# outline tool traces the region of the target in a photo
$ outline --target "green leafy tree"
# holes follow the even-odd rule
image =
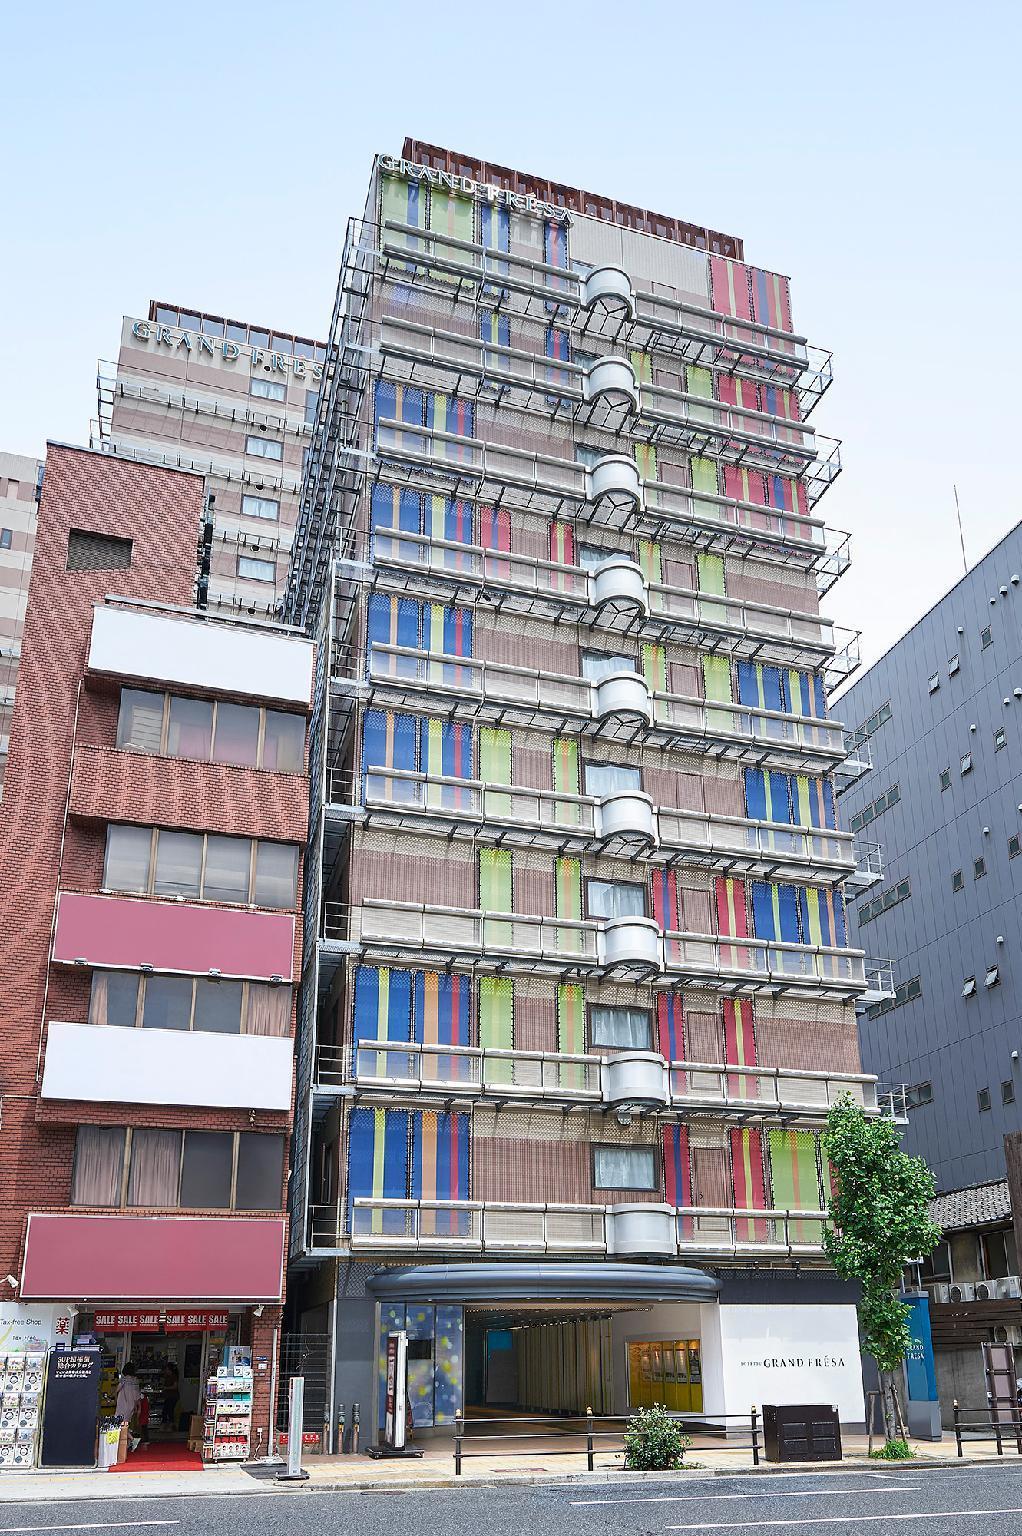
[[[942,1236],[940,1229],[929,1219],[929,1205],[934,1195],[934,1177],[923,1160],[903,1153],[894,1123],[882,1117],[870,1117],[846,1094],[830,1110],[822,1145],[832,1168],[831,1222],[824,1234],[824,1249],[838,1276],[861,1283],[859,1322],[863,1345],[878,1366],[887,1440],[897,1438],[893,1391],[894,1376],[911,1341],[907,1308],[898,1298],[903,1267],[928,1255]]]

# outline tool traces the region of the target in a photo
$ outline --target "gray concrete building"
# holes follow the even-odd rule
[[[3,785],[25,614],[29,576],[35,539],[36,519],[36,493],[42,464],[33,457],[0,451],[0,794]]]

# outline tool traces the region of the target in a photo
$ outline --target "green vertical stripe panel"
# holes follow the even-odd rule
[[[639,544],[639,562],[643,575],[647,582],[658,584],[663,581],[662,553],[660,544],[654,541],[642,540]]]
[[[480,731],[479,741],[480,763],[480,777],[485,785],[504,784],[510,785],[512,781],[512,755],[511,734],[509,730],[483,727]],[[488,787],[484,792],[484,804],[487,814],[498,816],[510,815],[512,808],[512,796],[495,794]]]
[[[580,780],[578,743],[576,739],[568,737],[555,737],[553,743],[553,786],[555,790],[567,795],[578,795],[580,791]],[[572,800],[555,803],[554,813],[555,819],[561,825],[578,825],[581,820],[581,807]]]
[[[585,1019],[584,992],[581,986],[569,984],[559,986],[557,992],[557,1035],[559,1052],[576,1055],[585,1053]],[[567,1089],[584,1087],[584,1067],[580,1064],[567,1064],[560,1068],[561,1086]]]
[[[440,189],[432,189],[430,193],[430,209],[429,228],[437,233],[448,234],[459,240],[469,242],[473,241],[474,225],[474,204],[470,199]]]
[[[512,908],[513,885],[512,878],[512,852],[505,849],[481,849],[479,853],[480,888],[480,906],[484,912],[510,912]]]
[[[713,656],[703,656],[702,664],[705,698],[710,702],[729,703],[733,701],[731,667],[728,658]]]
[[[657,453],[654,445],[646,443],[636,443],[634,448],[636,461],[641,477],[646,480],[658,480],[657,461]]]
[[[638,350],[632,350],[629,355],[631,364],[638,383],[652,384],[652,362],[649,354]]]
[[[557,917],[561,919],[580,920],[582,914],[581,891],[581,868],[578,858],[563,857],[556,860],[556,885],[555,900]]]
[[[481,978],[479,994],[479,1045],[484,1049],[513,1050],[514,1035],[513,1022],[514,1011],[513,983],[508,977]],[[513,1078],[513,1062],[498,1059],[486,1061],[484,1083],[510,1083]]]
[[[702,592],[723,597],[725,593],[724,557],[707,553],[697,553],[698,588]]]
[[[689,365],[687,369],[687,393],[713,399],[712,375],[710,370],[701,367]]]
[[[780,1210],[821,1210],[820,1186],[816,1153],[816,1140],[811,1132],[787,1130],[771,1130],[768,1135],[773,1207]],[[815,1223],[792,1222],[790,1229],[790,1240],[797,1242],[818,1242],[819,1226]]]
[[[667,692],[667,673],[666,652],[663,646],[644,642],[641,648],[643,675],[648,688],[653,692]]]
[[[408,182],[400,178],[385,176],[382,181],[381,217],[383,222],[390,221],[406,225],[411,222],[409,215]],[[407,238],[410,242],[412,238],[398,235],[393,231],[383,231],[383,238],[401,243]],[[421,209],[425,190],[420,188],[419,207]],[[421,227],[421,211],[418,225]]]
[[[717,465],[714,460],[700,457],[692,457],[690,461],[692,488],[697,494],[712,495],[718,495],[718,480]]]

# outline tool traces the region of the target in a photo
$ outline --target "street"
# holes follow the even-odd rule
[[[1022,1534],[1022,1467],[1006,1466],[931,1470],[860,1469],[837,1472],[802,1472],[740,1477],[653,1477],[644,1481],[551,1483],[526,1487],[465,1487],[454,1489],[411,1489],[391,1494],[262,1488],[250,1495],[122,1496],[6,1503],[0,1513],[0,1536],[28,1536],[33,1533],[152,1531],[157,1536],[205,1536],[211,1528],[225,1536],[317,1536],[327,1532],[355,1536],[383,1536],[412,1530],[420,1536],[530,1536],[550,1532],[562,1536],[666,1536],[679,1532],[836,1531],[873,1527],[925,1531],[928,1536],[976,1531],[991,1536]]]

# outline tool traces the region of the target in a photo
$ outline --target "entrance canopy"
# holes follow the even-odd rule
[[[663,1265],[596,1263],[505,1263],[471,1262],[404,1267],[382,1270],[370,1278],[366,1287],[377,1299],[487,1307],[507,1301],[527,1301],[536,1304],[571,1301],[576,1303],[625,1302],[649,1306],[653,1303],[687,1301],[707,1302],[716,1300],[720,1282],[700,1270],[678,1265]]]

